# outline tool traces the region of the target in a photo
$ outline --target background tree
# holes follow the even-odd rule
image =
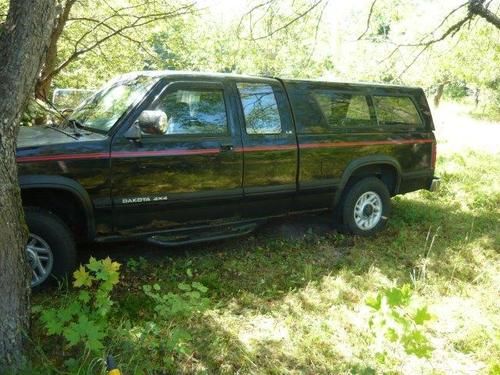
[[[1,26],[0,33],[0,202],[0,354],[0,373],[4,373],[6,369],[19,366],[22,360],[23,336],[27,331],[29,323],[30,275],[25,253],[26,237],[15,159],[15,148],[20,116],[27,99],[31,94],[45,54],[47,50],[50,33],[56,13],[55,0],[12,0],[5,21]]]
[[[91,53],[101,54],[104,61],[111,48],[118,46],[123,49],[119,60],[112,62],[122,70],[126,65],[129,71],[142,62],[147,51],[144,47],[144,37],[156,24],[191,12],[194,4],[190,3],[155,0],[124,1],[111,0],[96,2],[88,0],[79,1],[73,0],[66,0],[61,3],[62,8],[52,31],[46,60],[36,86],[35,97],[46,100],[54,78],[70,65],[85,55]],[[123,48],[124,44],[134,48]],[[106,68],[101,65],[98,71]]]

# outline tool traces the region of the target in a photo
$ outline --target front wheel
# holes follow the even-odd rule
[[[348,192],[343,205],[343,221],[348,230],[354,234],[364,236],[369,236],[381,231],[384,227],[389,216],[391,208],[390,195],[386,186],[382,181],[374,177],[369,177],[361,180],[354,184]]]
[[[55,215],[48,211],[35,208],[27,208],[25,211],[25,217],[29,232],[28,242],[26,246],[27,257],[32,271],[31,287],[37,287],[47,282],[50,277],[61,278],[74,269],[76,265],[76,251],[74,239],[70,231],[64,223]]]

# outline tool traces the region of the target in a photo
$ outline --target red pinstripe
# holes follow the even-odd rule
[[[110,154],[102,152],[98,153],[70,154],[47,155],[37,156],[21,156],[16,159],[18,163],[25,163],[47,161],[78,160],[104,159],[109,158],[126,158],[156,156],[196,155],[201,155],[216,154],[220,153],[220,148],[207,148],[205,149],[173,149],[153,151],[117,151]],[[370,141],[336,142],[310,143],[300,144],[300,149],[324,148],[337,148],[361,146],[384,145],[421,144],[435,142],[431,139],[413,139],[409,140],[392,140]],[[251,146],[242,148],[238,147],[233,150],[236,152],[280,151],[283,150],[292,150],[296,149],[296,145],[272,145],[270,146]]]

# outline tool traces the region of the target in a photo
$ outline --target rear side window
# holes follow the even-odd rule
[[[385,96],[374,96],[373,98],[378,120],[380,125],[406,125],[419,126],[423,124],[417,110],[412,100],[408,97],[402,96],[403,97]]]
[[[247,134],[278,134],[282,132],[281,120],[277,101],[273,89],[270,85],[257,83],[238,83],[237,86],[241,100],[242,105],[245,118],[246,128]]]
[[[326,119],[329,128],[334,129],[334,128],[367,126],[371,125],[370,111],[366,97],[361,95],[355,95],[344,93],[340,93],[330,90],[314,90],[313,95],[320,107]]]

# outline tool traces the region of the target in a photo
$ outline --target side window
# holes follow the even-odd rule
[[[340,93],[330,90],[314,90],[312,94],[320,107],[327,121],[328,128],[332,129],[336,128],[349,127],[370,126],[371,122],[370,113],[367,98],[361,95],[355,95],[344,93]]]
[[[142,124],[141,127],[146,134],[197,134],[214,135],[227,133],[227,118],[223,90],[207,88],[199,89],[183,88],[172,91],[168,89],[150,109],[141,114],[140,119],[149,113],[152,117],[157,116],[163,117],[159,124],[165,123],[155,132],[149,131]]]
[[[247,134],[278,134],[282,132],[281,121],[277,101],[272,88],[270,85],[257,83],[238,83],[237,85],[245,117],[246,129]]]
[[[422,125],[421,119],[415,106],[411,99],[408,97],[378,96],[374,96],[373,98],[378,120],[380,125],[415,125],[417,126]]]

